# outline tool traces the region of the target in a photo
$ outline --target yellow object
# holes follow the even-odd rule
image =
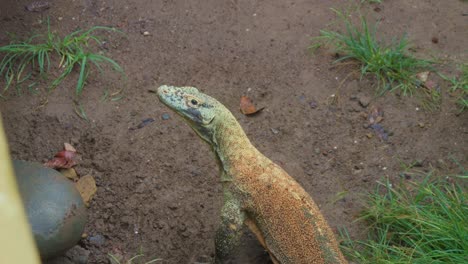
[[[0,263],[11,264],[40,264],[40,259],[33,238],[31,230],[19,195],[8,149],[7,142],[3,129],[2,119],[0,115],[0,235]]]

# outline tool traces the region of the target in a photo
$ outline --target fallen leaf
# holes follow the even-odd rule
[[[73,168],[70,168],[66,169],[59,169],[59,172],[66,177],[71,180],[76,181],[78,180],[78,176],[76,172]]]
[[[430,80],[424,83],[424,87],[428,89],[429,90],[434,90],[438,88],[438,84],[434,81],[432,80]]]
[[[54,157],[54,158],[44,163],[44,166],[51,168],[57,169],[64,168],[70,168],[76,165],[77,164],[73,159],[77,152],[73,152],[64,150],[57,153]]]
[[[425,82],[427,81],[429,75],[429,71],[424,71],[426,72],[421,72],[417,74],[416,73],[416,78],[420,80],[420,81],[424,83]]]
[[[91,175],[88,175],[81,177],[75,185],[81,196],[86,206],[89,207],[89,204],[97,190],[97,186],[96,185],[95,180]]]
[[[64,143],[64,150],[73,152],[77,152],[76,150],[72,145],[68,143]]]
[[[383,111],[380,107],[374,106],[370,109],[367,119],[368,117],[368,120],[371,125],[374,124],[380,123],[383,119],[384,112]]]
[[[252,102],[250,98],[246,96],[242,96],[240,102],[240,108],[241,112],[245,115],[251,115],[257,113],[262,110],[263,110],[263,108],[257,109],[256,108],[254,104]]]

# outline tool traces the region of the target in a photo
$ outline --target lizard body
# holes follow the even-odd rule
[[[239,242],[244,224],[250,228],[262,245],[268,251],[273,262],[282,264],[297,263],[318,263],[347,263],[339,249],[333,233],[315,203],[305,190],[290,176],[283,169],[259,152],[250,142],[240,125],[230,111],[215,99],[200,92],[195,87],[184,87],[162,86],[158,90],[158,96],[163,103],[183,117],[199,136],[211,145],[219,161],[224,195],[224,204],[221,211],[221,223],[215,237],[215,262],[222,263]]]

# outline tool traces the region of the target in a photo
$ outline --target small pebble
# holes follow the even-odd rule
[[[35,1],[25,6],[25,9],[30,12],[41,12],[46,10],[50,8],[51,6],[51,4],[49,2],[45,1]]]
[[[98,235],[88,237],[88,241],[92,244],[96,246],[100,246],[104,245],[105,241],[105,240],[104,236],[103,236],[99,234],[96,234]]]
[[[169,209],[174,210],[178,209],[178,205],[174,203],[175,204],[171,204],[167,206]]]
[[[279,132],[280,131],[274,128],[271,128],[272,133],[274,134],[278,134]]]
[[[370,104],[371,98],[367,96],[359,96],[358,100],[360,105],[365,108]]]
[[[421,122],[419,124],[418,122],[418,126],[421,128],[424,128],[425,126],[425,124]]]
[[[164,113],[162,116],[162,119],[165,120],[169,120],[170,119],[170,115],[168,113]]]
[[[312,109],[318,108],[317,107],[318,105],[316,101],[311,101],[309,104]]]
[[[143,36],[148,36],[151,34],[147,31],[144,31],[143,34]]]

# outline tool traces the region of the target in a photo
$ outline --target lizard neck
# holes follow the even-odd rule
[[[221,170],[222,174],[221,179],[223,181],[232,181],[243,173],[239,170],[250,156],[256,155],[258,151],[251,143],[244,131],[233,115],[229,112],[222,116],[221,117],[216,125],[215,132],[213,135],[213,149],[220,163]]]

